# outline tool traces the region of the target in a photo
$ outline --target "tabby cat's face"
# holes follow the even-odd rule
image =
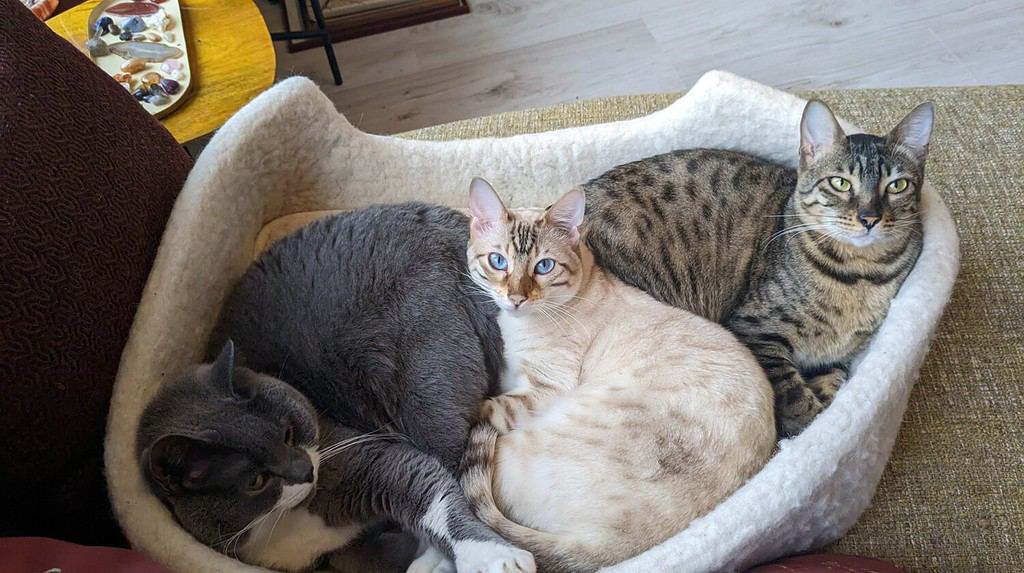
[[[787,226],[799,224],[839,241],[857,247],[905,240],[912,233],[918,232],[920,196],[933,115],[931,104],[923,104],[911,112],[891,133],[884,137],[864,134],[845,135],[829,109],[821,102],[811,101],[805,110],[801,126],[801,165],[794,206],[799,222],[787,220]]]
[[[319,457],[317,452],[318,426],[315,412],[304,396],[280,380],[233,366],[233,348],[230,341],[214,364],[196,367],[163,389],[145,411],[140,424],[137,445],[142,471],[153,490],[174,514],[179,523],[198,540],[224,553],[236,554],[245,547],[248,536],[308,499],[315,489]]]
[[[560,307],[575,297],[582,283],[583,276],[578,227],[582,221],[585,201],[582,191],[572,190],[546,210],[507,210],[491,186],[481,179],[473,179],[470,204],[472,213],[471,236],[467,252],[469,272],[475,283],[491,296],[500,309],[514,315],[536,311],[557,315]]]

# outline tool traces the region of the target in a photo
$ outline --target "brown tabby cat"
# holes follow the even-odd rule
[[[830,401],[846,375],[849,362],[881,324],[892,299],[917,258],[922,246],[920,199],[933,116],[931,103],[920,104],[885,137],[864,134],[846,135],[825,103],[809,101],[801,121],[800,167],[795,171],[735,152],[702,149],[677,151],[617,167],[582,186],[588,199],[584,235],[599,265],[662,301],[723,323],[750,347],[766,371],[775,389],[779,437],[798,435]]]

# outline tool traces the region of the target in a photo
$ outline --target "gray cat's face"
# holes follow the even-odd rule
[[[932,105],[928,103],[918,106],[886,137],[861,134],[846,136],[828,108],[822,102],[810,101],[805,109],[801,125],[801,165],[795,203],[799,224],[854,247],[859,247],[905,240],[909,234],[918,232],[920,195],[933,117]],[[796,221],[787,221],[787,226],[795,225]]]
[[[247,535],[273,517],[306,501],[315,490],[319,458],[317,453],[318,429],[316,413],[304,396],[280,380],[234,366],[233,345],[229,342],[213,364],[196,367],[164,387],[142,415],[137,444],[141,468],[153,491],[164,501],[184,528],[203,543],[226,553],[235,553],[244,545]]]

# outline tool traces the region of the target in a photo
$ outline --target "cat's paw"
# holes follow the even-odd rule
[[[813,377],[806,382],[807,386],[823,406],[823,408],[831,404],[837,392],[846,379],[846,371],[840,368],[835,368],[829,372]]]
[[[456,573],[455,564],[439,551],[432,547],[428,547],[424,552],[410,564],[405,573]]]
[[[507,395],[496,396],[483,402],[480,412],[480,418],[491,425],[501,434],[508,433],[514,426],[520,407],[519,401],[513,399]]]
[[[536,573],[536,567],[532,554],[509,545],[490,541],[460,541],[454,545],[456,570],[460,573]]]
[[[825,406],[808,388],[804,388],[799,399],[776,404],[776,415],[778,435],[779,439],[797,436],[805,429],[824,408]]]

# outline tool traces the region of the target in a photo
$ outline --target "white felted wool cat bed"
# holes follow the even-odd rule
[[[257,571],[200,545],[181,529],[145,486],[135,459],[134,440],[140,414],[161,383],[200,358],[224,298],[253,258],[256,242],[304,212],[356,209],[373,203],[417,200],[464,207],[471,177],[485,176],[514,207],[546,205],[568,189],[622,163],[681,148],[706,147],[735,149],[795,167],[803,99],[726,73],[710,71],[688,93],[666,109],[639,119],[500,139],[430,142],[369,135],[356,130],[310,80],[295,78],[283,82],[251,102],[220,130],[199,158],[173,210],[125,350],[113,396],[106,447],[106,468],[116,513],[132,545],[179,572],[200,573]],[[710,513],[659,546],[606,571],[621,572],[693,572],[730,571],[831,542],[846,532],[869,504],[891,450],[910,391],[944,307],[950,297],[959,262],[958,239],[952,217],[934,187],[923,188],[924,249],[882,325],[831,406],[799,437],[783,442],[777,455],[750,481]]]

